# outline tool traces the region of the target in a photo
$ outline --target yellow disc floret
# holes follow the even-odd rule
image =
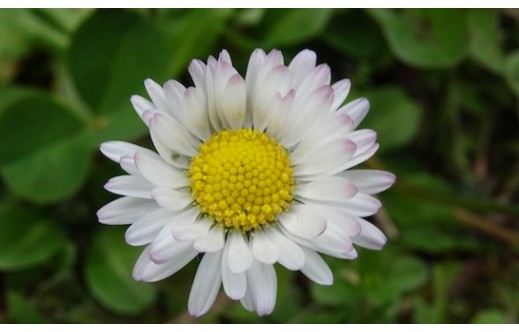
[[[281,145],[267,135],[256,130],[250,129],[223,130],[215,134],[207,141],[201,145],[199,153],[192,160],[188,170],[188,174],[191,184],[192,196],[199,205],[202,211],[212,217],[217,222],[222,224],[225,228],[248,232],[275,221],[277,214],[287,208],[291,201],[294,184],[288,153]]]

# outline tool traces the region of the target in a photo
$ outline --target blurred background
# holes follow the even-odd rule
[[[161,322],[382,323],[518,323],[519,313],[519,10],[453,10],[266,9],[164,10],[0,9],[0,323],[157,323]],[[318,53],[318,62],[330,64],[334,81],[350,77],[353,87],[349,100],[362,96],[370,98],[372,109],[361,126],[377,130],[381,151],[361,167],[386,169],[398,175],[396,186],[380,196],[384,208],[371,219],[388,236],[388,245],[380,252],[361,250],[355,262],[326,258],[334,272],[335,282],[331,287],[318,286],[299,274],[278,267],[278,295],[276,309],[271,316],[259,318],[221,295],[210,312],[198,320],[186,314],[188,294],[198,262],[194,261],[169,279],[153,284],[137,283],[131,279],[131,269],[141,249],[124,244],[125,227],[98,225],[95,211],[117,196],[105,192],[102,186],[111,177],[123,172],[97,151],[101,141],[119,139],[151,147],[146,129],[128,102],[132,94],[145,95],[143,80],[149,77],[160,83],[172,78],[191,86],[186,67],[192,58],[206,59],[224,48],[230,51],[235,67],[244,75],[251,50],[258,48],[283,50],[287,64],[298,51],[308,47]]]

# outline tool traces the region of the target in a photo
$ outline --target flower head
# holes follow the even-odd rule
[[[333,284],[332,272],[318,253],[352,260],[358,256],[354,245],[376,250],[382,248],[386,240],[382,232],[363,218],[374,214],[380,207],[380,202],[372,196],[390,187],[396,179],[392,173],[374,170],[349,170],[373,155],[378,148],[374,130],[355,130],[369,109],[368,100],[360,98],[341,106],[348,95],[350,82],[344,79],[330,86],[330,69],[326,64],[316,65],[316,53],[304,49],[286,66],[281,52],[274,50],[268,54],[258,49],[251,54],[245,79],[236,71],[227,52],[223,50],[217,59],[209,57],[207,64],[195,59],[188,68],[195,85],[187,88],[176,81],[168,81],[162,87],[151,80],[144,81],[151,101],[138,96],[131,97],[134,108],[148,127],[157,153],[129,143],[114,141],[101,144],[101,152],[119,164],[129,174],[110,179],[104,188],[113,193],[125,196],[106,205],[97,212],[100,223],[116,225],[129,224],[125,240],[131,245],[146,246],[134,267],[133,278],[153,283],[175,273],[199,254],[202,258],[194,279],[188,303],[189,313],[198,316],[204,314],[212,305],[222,284],[225,292],[231,299],[240,300],[244,307],[261,315],[269,314],[275,308],[277,285],[273,264],[278,263],[290,270],[299,270],[314,282],[326,285]]]

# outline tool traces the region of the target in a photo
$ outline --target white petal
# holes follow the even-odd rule
[[[169,165],[161,158],[156,155],[154,156],[147,154],[137,153],[134,158],[136,166],[144,178],[158,186],[174,188],[178,188],[185,187],[189,185],[186,175]]]
[[[313,178],[325,175],[337,173],[345,169],[345,165],[348,164],[355,152],[356,146],[351,140],[339,139],[331,142],[322,147],[319,151],[310,153],[294,167],[294,175],[302,177],[309,177]]]
[[[361,154],[368,150],[376,142],[377,134],[375,131],[368,129],[358,130],[353,132],[348,135],[348,139],[354,142],[357,148],[355,155]]]
[[[147,244],[153,241],[153,240],[164,226],[174,215],[171,211],[164,209],[157,209],[157,210],[140,218],[131,225],[127,230],[125,236],[127,243],[134,246],[139,246]]]
[[[357,235],[352,238],[353,243],[358,245],[362,247],[374,250],[378,250],[382,249],[385,244],[387,240],[386,236],[375,226],[369,222],[361,218],[357,218],[361,225],[361,232]]]
[[[265,60],[267,56],[265,52],[261,49],[255,49],[250,56],[246,73],[246,79],[247,91],[252,91],[256,83],[260,69],[261,69]]]
[[[238,74],[234,74],[228,81],[223,94],[222,109],[224,119],[231,129],[235,130],[242,127],[246,114],[246,88],[244,79]]]
[[[306,76],[315,68],[316,64],[317,57],[315,52],[307,49],[305,49],[297,54],[290,63],[288,67],[291,73],[291,87],[297,88],[301,83]]]
[[[229,269],[229,259],[233,259],[229,256],[229,252],[231,247],[228,241],[224,249],[222,263],[222,280],[224,289],[227,295],[232,299],[237,300],[242,298],[245,294],[247,286],[246,281],[246,276],[245,272],[235,273]]]
[[[256,311],[250,290],[247,290],[243,298],[240,299],[240,301],[243,307],[247,310],[251,312],[255,312]]]
[[[168,264],[171,260],[175,260],[175,256],[176,257],[180,255],[189,250],[193,250],[192,241],[178,241],[174,239],[169,239],[168,242],[167,251],[157,252],[151,252],[151,246],[150,249],[150,258],[155,264],[160,265]]]
[[[353,197],[358,191],[354,184],[346,178],[338,177],[324,177],[311,182],[299,185],[296,189],[296,196],[315,201],[336,202],[340,203]]]
[[[206,65],[200,60],[196,59],[191,61],[190,65],[188,66],[188,70],[196,87],[199,88],[205,88],[206,78]]]
[[[229,123],[227,123],[223,104],[225,89],[228,83],[234,75],[239,75],[236,70],[232,66],[232,64],[219,58],[214,77],[215,82],[214,89],[214,99],[215,113],[219,121],[225,128],[229,128]]]
[[[229,248],[229,253],[228,262],[230,270],[235,273],[240,273],[245,271],[251,266],[253,259],[252,255],[243,235],[239,232],[231,232],[227,235],[227,239]]]
[[[305,78],[297,89],[296,100],[302,98],[306,98],[310,95],[317,89],[324,85],[330,86],[331,72],[330,67],[326,64],[320,64],[311,71]],[[325,112],[330,109],[326,107]]]
[[[184,223],[176,225],[172,228],[172,233],[174,238],[179,241],[192,241],[198,238],[203,237],[209,232],[211,226],[211,222],[207,219],[203,219],[190,223]]]
[[[188,156],[195,156],[198,152],[197,147],[197,143],[191,134],[173,118],[164,113],[155,113],[150,122],[150,130],[162,144],[179,153]]]
[[[154,132],[150,131],[150,136],[155,147],[161,158],[169,164],[176,168],[181,169],[187,169],[189,166],[190,158],[187,157],[181,154],[177,151],[172,149],[170,146],[163,144],[163,141],[157,137],[157,136]]]
[[[146,79],[144,82],[145,87],[156,109],[165,112],[169,112],[169,108],[165,97],[164,92],[161,86],[154,81],[150,79]]]
[[[358,255],[358,253],[355,249],[354,247],[348,254],[346,258],[345,256],[345,259],[353,260],[357,259]]]
[[[360,164],[368,159],[375,154],[379,147],[379,143],[374,143],[372,146],[367,149],[362,153],[359,154],[355,153],[354,157],[349,160],[349,161],[342,165],[342,170],[338,170],[337,173],[343,170],[345,170]]]
[[[273,227],[266,230],[266,234],[271,242],[276,248],[279,254],[278,262],[285,267],[290,270],[298,270],[304,266],[304,262],[305,258],[304,253],[300,246],[295,243]]]
[[[295,90],[290,90],[286,96],[282,96],[279,93],[275,95],[270,105],[272,109],[268,110],[268,126],[266,131],[271,137],[276,139],[280,143],[286,131],[285,129],[286,125],[285,122],[289,121],[292,107],[293,100],[295,95]]]
[[[326,144],[337,139],[346,139],[350,133],[353,122],[349,116],[345,114],[339,114],[335,113],[327,116],[318,126],[314,126],[294,149],[291,154],[291,159],[296,163],[308,156],[308,154],[317,152]]]
[[[205,74],[206,82],[206,87],[207,111],[211,126],[216,131],[221,131],[222,127],[217,111],[216,107],[217,103],[217,99],[215,89],[216,82],[215,73],[217,65],[216,61],[213,57],[209,57],[207,63],[206,76]]]
[[[351,87],[351,83],[349,79],[344,79],[340,81],[339,81],[332,85],[332,86],[334,93],[334,99],[331,107],[330,110],[333,111],[337,110],[339,107],[341,105],[348,95]]]
[[[159,187],[155,187],[151,192],[151,197],[161,206],[167,209],[174,211],[179,211],[183,209],[189,205],[193,200],[189,193],[178,190],[171,188]]]
[[[220,61],[224,61],[232,65],[232,63],[230,55],[227,50],[223,49],[219,54],[218,60]]]
[[[358,192],[354,197],[346,201],[342,202],[339,206],[349,213],[355,216],[363,217],[370,216],[376,213],[380,209],[381,205],[379,200],[362,192]]]
[[[269,264],[273,264],[277,261],[279,257],[279,253],[274,245],[269,241],[268,237],[262,229],[258,229],[251,236],[251,250],[253,254],[255,259],[262,263]]]
[[[149,246],[145,249],[137,261],[134,268],[133,274],[133,278],[138,281],[153,282],[167,278],[182,268],[194,258],[199,253],[189,246],[182,251],[181,251],[174,257],[167,262],[159,265],[150,260],[149,253]]]
[[[361,226],[356,217],[352,216],[343,209],[340,208],[340,204],[338,205],[339,207],[328,206],[317,204],[315,204],[315,208],[319,209],[327,221],[327,230],[329,227],[330,231],[337,232],[349,237],[356,235],[360,232]]]
[[[169,114],[178,121],[180,122],[183,117],[184,110],[183,107],[183,98],[186,88],[180,83],[174,80],[168,80],[164,85],[164,96],[165,96],[168,109],[168,114]]]
[[[290,121],[285,121],[285,132],[283,137],[281,143],[288,148],[290,148],[304,139],[304,137],[322,122],[327,110],[329,109],[333,100],[333,89],[329,86],[322,86],[310,94],[297,98],[297,92],[292,110]]]
[[[321,257],[321,256],[312,250],[303,247],[305,254],[305,264],[301,270],[307,277],[318,284],[323,285],[333,285],[333,274],[329,267],[326,263]]]
[[[268,126],[268,120],[273,107],[273,100],[277,94],[284,96],[288,92],[290,79],[289,71],[284,65],[278,65],[273,68],[265,75],[264,79],[258,81],[255,90],[252,95],[251,111],[255,129],[262,131]]]
[[[122,169],[130,175],[139,176],[137,177],[142,177],[141,173],[137,168],[135,164],[134,158],[129,156],[124,156],[120,158],[119,162]]]
[[[273,266],[269,264],[265,264],[255,261],[247,272],[247,282],[255,309],[258,315],[262,316],[270,314],[273,310],[276,302],[277,282],[276,274]]]
[[[118,163],[119,163],[121,158],[125,156],[129,156],[133,157],[137,152],[154,153],[149,150],[131,143],[124,142],[120,141],[108,141],[110,142],[105,142],[100,145],[100,150],[105,156]]]
[[[320,251],[332,256],[342,258],[348,258],[350,253],[353,249],[353,244],[349,236],[344,236],[333,231],[333,229],[327,229],[324,234],[311,241],[318,247]]]
[[[372,195],[377,194],[384,191],[394,184],[396,178],[395,175],[389,172],[378,170],[350,170],[339,174],[339,176],[343,177],[348,179],[354,183],[358,190],[366,194]]]
[[[202,92],[198,89],[191,87],[185,91],[183,98],[184,115],[184,124],[189,131],[198,138],[203,141],[207,140],[210,136],[210,125],[207,110],[205,104],[206,102]]]
[[[140,217],[149,213],[159,208],[155,201],[148,199],[144,199],[129,197],[121,197],[107,204],[97,211],[97,216],[100,223],[112,225],[118,225],[131,224]]]
[[[142,275],[146,267],[151,261],[149,255],[149,246],[147,246],[142,252],[138,258],[134,266],[132,273],[132,277],[137,281],[142,281]]]
[[[220,288],[221,282],[221,270],[222,250],[214,253],[206,253],[202,259],[196,273],[188,300],[188,309],[190,314],[197,317],[202,315],[208,311],[214,302]]]
[[[327,226],[326,219],[322,216],[314,214],[309,214],[303,210],[297,211],[282,213],[277,216],[281,224],[285,229],[293,234],[302,238],[308,239],[312,239],[318,236],[324,232]]]
[[[133,197],[142,198],[151,198],[151,191],[155,186],[147,181],[139,177],[130,175],[123,175],[112,178],[105,184],[104,188],[108,191],[116,194]]]
[[[348,103],[339,109],[338,112],[344,112],[350,116],[354,122],[354,128],[357,127],[367,114],[369,110],[370,105],[369,101],[365,98],[358,98]]]
[[[225,232],[223,228],[215,224],[205,236],[198,238],[194,242],[193,247],[200,252],[213,252],[221,250],[224,246],[225,242]]]
[[[162,229],[157,235],[149,247],[150,247],[150,257],[155,263],[160,264],[167,262],[177,252],[173,249],[179,246],[186,245],[191,246],[192,241],[177,241],[172,235],[173,226],[180,223],[194,223],[198,215],[198,209],[192,208],[176,214]]]
[[[140,117],[143,118],[143,115],[146,111],[155,109],[155,106],[151,102],[141,96],[135,95],[130,98],[130,100],[134,108]],[[146,121],[145,122],[147,125]]]

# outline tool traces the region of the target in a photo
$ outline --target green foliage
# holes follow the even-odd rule
[[[471,9],[468,15],[469,30],[471,35],[469,47],[470,55],[483,66],[497,74],[501,73],[503,69],[503,64],[502,37],[501,32],[499,29],[499,15],[497,10]]]
[[[93,296],[97,298],[102,304],[115,311],[122,314],[132,314],[139,313],[153,302],[156,294],[154,286],[149,284],[134,281],[131,277],[133,266],[140,252],[140,248],[134,248],[127,245],[124,241],[124,233],[119,229],[106,229],[95,234],[95,238],[86,263],[85,270],[85,278]]]
[[[450,67],[458,63],[466,53],[467,46],[467,30],[465,20],[465,12],[457,9],[442,9],[408,10],[401,12],[385,9],[374,9],[369,12],[382,26],[389,45],[397,57],[410,65],[426,68],[439,68]]]
[[[387,151],[393,149],[397,149],[407,145],[414,139],[418,131],[422,118],[422,111],[417,103],[411,99],[400,89],[393,86],[381,87],[371,92],[365,94],[370,101],[370,116],[362,123],[362,127],[370,128],[376,131],[381,144],[381,151]]]
[[[14,271],[30,267],[35,266],[49,260],[56,252],[64,246],[64,232],[56,225],[49,220],[45,219],[34,212],[17,206],[3,206],[0,210],[0,270],[5,271]]]
[[[332,13],[331,9],[295,9],[291,10],[283,9],[278,9],[271,15],[275,18],[269,23],[269,27],[266,33],[265,42],[267,48],[276,47],[284,47],[289,46],[306,41],[320,34],[325,28],[330,18]]]
[[[51,9],[0,9],[0,267],[1,275],[0,323],[153,323],[157,322],[304,323],[517,323],[518,209],[514,204],[519,196],[518,160],[519,140],[517,102],[519,95],[519,21],[514,11],[486,9],[165,9],[117,10]],[[99,226],[95,212],[113,198],[101,188],[107,179],[123,172],[98,153],[99,144],[113,139],[149,144],[148,129],[131,108],[131,95],[146,95],[143,80],[150,77],[160,84],[171,78],[192,86],[186,70],[192,58],[206,59],[228,49],[239,72],[245,74],[249,54],[256,47],[282,49],[286,63],[303,48],[316,50],[319,63],[329,63],[334,81],[350,77],[353,89],[347,102],[364,95],[372,106],[361,127],[376,130],[381,152],[361,167],[386,169],[398,175],[396,186],[380,196],[384,208],[371,220],[389,237],[383,251],[359,250],[358,260],[346,261],[325,257],[335,275],[333,286],[316,285],[300,274],[276,266],[278,277],[277,307],[271,316],[259,317],[245,310],[238,302],[219,298],[213,310],[199,320],[186,315],[187,300],[197,261],[161,283],[149,284],[133,281],[131,271],[141,250],[124,243],[124,227]]]
[[[168,76],[167,70],[173,49],[173,45],[166,34],[154,25],[138,15],[124,12],[98,12],[82,24],[72,39],[69,54],[70,71],[80,95],[91,107],[95,113],[102,114],[113,112],[123,103],[127,103],[129,96],[137,92],[142,93],[143,80],[150,77],[159,81],[165,80]],[[105,28],[110,25],[110,29]]]
[[[7,304],[9,317],[14,321],[26,324],[44,324],[49,322],[36,310],[34,306],[30,301],[19,294],[14,292],[7,293]]]
[[[90,149],[84,142],[83,123],[71,110],[47,96],[33,96],[29,93],[4,107],[0,117],[0,139],[3,143],[0,147],[0,169],[7,186],[17,195],[38,202],[53,202],[68,196],[80,187],[85,179],[89,169]]]

